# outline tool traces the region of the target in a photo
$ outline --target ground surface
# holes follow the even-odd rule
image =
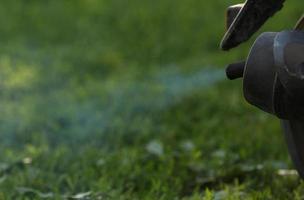
[[[218,44],[223,33],[224,9],[231,2],[216,0],[211,1],[199,0],[157,0],[151,1],[133,0],[127,1],[123,0],[25,1],[10,0],[1,3],[0,12],[0,167],[0,199],[189,199],[304,199],[304,184],[293,171],[278,121],[246,104],[243,100],[240,81],[230,82],[225,80],[223,66],[227,63],[244,58],[248,49],[248,44],[228,53],[218,52]],[[263,30],[279,30],[283,28],[290,28],[302,11],[302,0],[289,1],[285,10],[265,26]]]

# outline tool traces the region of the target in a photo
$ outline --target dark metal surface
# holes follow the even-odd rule
[[[287,120],[282,120],[282,125],[284,130],[285,136],[285,138],[291,158],[299,174],[303,179],[304,177],[304,121],[298,120],[289,121]]]
[[[260,35],[253,44],[246,62],[243,62],[229,65],[226,71],[228,78],[233,78],[243,76],[243,90],[245,98],[248,102],[264,111],[274,115],[281,119],[284,127],[284,131],[290,154],[302,178],[304,178],[304,89],[304,31],[283,31],[281,32],[268,32]],[[245,63],[245,68],[242,73],[242,68]]]
[[[302,69],[301,65],[304,60],[304,32],[298,30],[303,30],[304,26],[304,18],[302,17],[300,21],[297,23],[296,28],[297,31],[291,32],[283,32],[279,34],[276,39],[277,40],[277,44],[274,49],[274,55],[276,59],[278,68],[279,76],[283,84],[285,89],[288,93],[288,96],[292,98],[288,106],[288,111],[290,112],[291,116],[289,120],[282,120],[282,124],[284,131],[286,141],[291,158],[300,176],[304,179],[304,123],[303,100],[304,78]]]
[[[275,43],[273,51],[274,53],[275,63],[280,81],[284,87],[287,93],[293,100],[293,105],[297,106],[304,103],[304,64],[304,31],[284,31],[279,33],[278,33],[275,39]],[[290,112],[294,110],[298,110],[298,108],[294,109],[291,109]],[[304,113],[300,113],[300,114],[304,116]]]
[[[246,61],[242,61],[240,62],[231,64],[227,66],[226,71],[226,75],[228,79],[232,80],[243,77],[245,67],[246,63]]]
[[[266,21],[270,17],[272,16],[283,7],[284,0],[247,0],[244,6],[232,24],[222,40],[221,47],[224,50],[228,50],[237,46],[243,42],[247,41]]]
[[[251,104],[259,108],[268,113],[275,114],[274,95],[275,91],[275,86],[277,77],[276,74],[276,70],[274,66],[274,62],[273,49],[274,39],[278,33],[270,32],[268,33],[263,33],[255,42],[249,54],[246,65],[244,73],[243,86],[243,91],[245,99]]]

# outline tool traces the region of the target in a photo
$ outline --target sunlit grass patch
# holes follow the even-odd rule
[[[0,11],[0,199],[186,199],[302,199],[304,192],[302,182],[292,168],[278,120],[253,108],[244,101],[240,81],[230,82],[225,80],[223,66],[234,61],[244,59],[248,52],[250,42],[228,53],[219,53],[218,44],[224,32],[224,10],[228,4],[236,2],[191,0],[187,1],[156,0],[152,1],[132,0],[101,0],[23,1],[11,0],[2,2]],[[291,27],[301,11],[302,0],[297,0],[292,4],[288,4],[283,12],[265,26],[264,30],[278,30],[286,26]]]

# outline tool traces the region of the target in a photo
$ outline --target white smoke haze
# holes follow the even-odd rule
[[[106,134],[108,129],[112,130],[121,125],[125,127],[134,126],[133,120],[136,119],[138,123],[137,126],[143,125],[149,117],[170,108],[190,95],[194,92],[204,90],[211,87],[224,78],[223,70],[219,69],[205,68],[201,70],[186,73],[182,71],[176,66],[170,66],[148,75],[140,79],[126,78],[101,78],[92,82],[79,83],[75,84],[65,83],[65,80],[55,75],[49,74],[55,80],[52,84],[48,84],[48,77],[43,78],[38,81],[34,80],[33,74],[37,75],[37,67],[33,66],[21,66],[17,67],[11,63],[4,64],[2,58],[2,66],[8,65],[1,70],[8,70],[1,83],[2,87],[2,92],[0,100],[0,121],[1,141],[10,144],[32,132],[41,132],[41,134],[47,134],[52,140],[84,140],[89,137],[96,134]],[[14,74],[22,78],[22,72],[24,80],[19,80],[21,86],[18,88],[18,80],[12,81]],[[35,90],[35,84],[45,84],[45,90]],[[10,81],[15,84],[9,85]],[[33,121],[35,121],[35,126],[33,127]]]

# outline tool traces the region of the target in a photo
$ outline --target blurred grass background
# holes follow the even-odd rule
[[[218,46],[224,31],[225,8],[238,1],[174,0],[95,0],[29,1],[3,0],[0,9],[0,160],[0,199],[173,199],[303,199],[304,185],[297,175],[283,176],[278,175],[278,170],[292,168],[278,122],[273,117],[263,113],[245,103],[242,96],[241,81],[228,82],[224,76],[224,65],[245,58],[253,40],[230,52],[220,52]],[[300,0],[287,1],[285,8],[265,25],[261,31],[278,31],[292,28],[303,11]]]

